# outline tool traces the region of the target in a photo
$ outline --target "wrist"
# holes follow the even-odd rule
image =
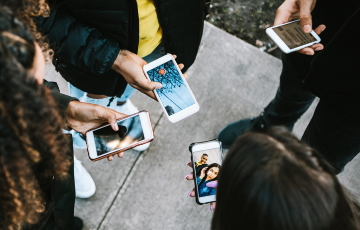
[[[126,50],[120,50],[111,68],[113,70],[119,73],[121,73],[121,63],[123,62],[124,54]]]
[[[71,122],[73,119],[75,115],[76,111],[76,107],[78,107],[81,102],[77,101],[71,101],[68,105],[66,112],[66,125],[70,128],[72,128]]]

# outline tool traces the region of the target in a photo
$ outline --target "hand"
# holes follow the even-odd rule
[[[157,100],[153,91],[153,90],[162,88],[161,83],[157,82],[152,82],[146,78],[143,70],[143,66],[148,63],[137,55],[127,50],[122,50],[119,54],[112,67],[112,69],[121,74],[130,85],[141,92],[147,95],[155,100]],[[179,63],[179,68],[183,70],[184,65]],[[174,58],[177,57],[173,54]]]
[[[279,7],[276,13],[274,24],[274,26],[286,23],[293,20],[300,18],[300,22],[303,30],[306,33],[310,33],[312,29],[312,18],[311,13],[315,6],[317,0],[285,0],[283,4]],[[309,47],[304,48],[296,52],[308,55],[314,55],[315,51],[321,51],[324,47],[320,42]],[[321,25],[314,29],[315,33],[319,35],[326,27],[325,25]]]
[[[204,167],[201,171],[200,176],[201,179],[203,179],[205,175],[205,171],[209,168],[208,167]]]
[[[110,124],[113,130],[117,131],[119,128],[116,120],[121,118],[127,116],[127,115],[119,113],[111,109],[98,105],[86,103],[75,101],[71,101],[68,106],[66,113],[66,119],[67,125],[79,133],[84,134],[88,131],[95,128],[107,123],[111,123]],[[123,157],[123,152],[117,154],[119,158]],[[113,156],[109,156],[108,159],[110,162],[113,158]]]
[[[218,181],[212,181],[206,184],[207,187],[211,187],[216,188],[218,183],[216,182]],[[193,172],[185,176],[185,179],[188,180],[193,180],[197,178],[194,178],[194,176]],[[188,197],[195,197],[195,188],[194,188],[188,193]],[[216,202],[211,202],[210,205],[210,211],[212,211],[214,210],[216,206]],[[188,166],[192,168],[192,162],[188,162],[190,163],[187,163]]]

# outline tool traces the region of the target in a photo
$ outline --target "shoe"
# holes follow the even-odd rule
[[[121,113],[129,115],[139,112],[138,108],[128,99],[123,105],[119,105],[117,106],[116,111],[120,112]],[[147,150],[149,148],[150,144],[151,143],[147,143],[133,148],[133,150],[141,152]]]
[[[139,112],[138,108],[129,100],[131,99],[128,99],[124,104],[120,105],[119,104],[116,108],[116,112],[117,111],[124,114],[129,115]]]
[[[224,148],[230,148],[231,146],[235,141],[238,137],[247,132],[253,130],[263,130],[265,127],[265,123],[263,119],[263,114],[261,114],[257,117],[249,118],[240,120],[232,123],[223,128],[217,135],[217,139],[222,142],[223,149]]]
[[[72,134],[73,144],[74,149],[85,149],[87,148],[86,141],[84,135],[81,134],[73,130],[71,130],[70,133]]]
[[[94,181],[91,176],[79,160],[78,161],[74,154],[74,173],[75,185],[76,197],[81,198],[88,198],[95,194],[96,188]]]
[[[76,230],[82,230],[84,225],[83,224],[82,218],[81,220],[79,217],[75,217],[74,215],[73,222],[73,228],[71,229]]]

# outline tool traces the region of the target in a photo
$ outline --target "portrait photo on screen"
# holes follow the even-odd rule
[[[216,188],[207,187],[207,183],[214,181],[217,181],[221,166],[221,160],[220,151],[219,147],[214,149],[210,149],[196,152],[193,152],[194,162],[195,171],[199,197],[203,197],[217,194],[216,193]]]
[[[107,126],[101,129],[96,130],[93,132],[97,154],[99,156],[106,153],[110,152],[114,150],[120,149],[140,141],[144,139],[143,129],[141,123],[140,118],[137,114],[137,116],[131,117],[125,120],[118,121],[119,131],[114,131],[111,126]]]
[[[167,113],[170,116],[196,103],[195,102],[191,94],[182,78],[177,69],[173,61],[169,61],[146,72],[151,80],[151,81],[160,82],[164,86],[160,89],[155,89],[161,101],[164,106]]]

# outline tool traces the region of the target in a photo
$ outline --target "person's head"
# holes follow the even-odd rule
[[[208,155],[207,154],[203,154],[200,159],[200,160],[202,164],[206,164],[208,159]]]
[[[220,229],[267,230],[352,230],[359,229],[358,220],[355,215],[353,203],[349,199],[329,165],[316,151],[300,141],[292,134],[283,128],[271,128],[265,133],[250,132],[239,137],[228,153],[223,163],[221,172],[218,179],[217,198],[217,203],[212,223],[212,230]]]
[[[218,175],[220,171],[220,165],[216,163],[212,163],[214,164],[210,164],[205,171],[205,175],[201,182],[201,183],[205,181],[211,181],[216,180],[218,179]]]
[[[23,23],[18,20],[8,7],[0,7],[0,29],[2,44],[7,46],[17,60],[22,66],[31,76],[35,77],[40,85],[43,81],[44,74],[45,68],[45,61],[44,56],[40,47],[35,40],[32,33],[25,27]]]
[[[53,100],[50,91],[38,83],[32,75],[32,69],[36,54],[34,42],[27,30],[20,21],[16,20],[11,11],[2,7],[0,11],[0,217],[0,229],[20,229],[23,223],[33,224],[39,220],[40,213],[44,210],[44,191],[49,187],[52,176],[59,178],[66,176],[70,163],[67,156],[68,150],[68,144],[63,135],[61,127],[62,121],[56,110],[57,106]]]

